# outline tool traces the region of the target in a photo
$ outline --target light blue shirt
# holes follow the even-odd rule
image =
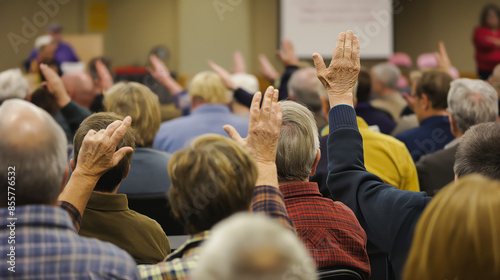
[[[182,117],[162,123],[158,132],[154,140],[153,147],[157,149],[171,153],[184,148],[191,141],[197,137],[206,134],[217,134],[228,137],[227,133],[224,131],[223,126],[227,124],[232,125],[242,137],[246,137],[248,132],[248,121],[238,117],[231,113],[229,109],[226,105],[214,104],[208,104],[199,107],[192,111],[190,115]]]

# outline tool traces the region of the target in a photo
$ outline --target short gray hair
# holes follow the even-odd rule
[[[51,204],[55,203],[60,192],[64,174],[67,167],[67,142],[66,137],[62,129],[48,113],[28,102],[18,99],[12,99],[4,102],[0,109],[0,134],[3,138],[0,142],[0,178],[3,188],[0,195],[0,207],[5,207],[7,200],[8,175],[7,171],[15,170],[15,181],[16,205],[43,204]]]
[[[191,274],[191,279],[196,280],[267,280],[286,279],[309,280],[317,279],[314,262],[303,245],[295,234],[278,223],[261,214],[251,213],[238,213],[216,225],[211,232],[211,237],[202,246],[197,267]]]
[[[276,162],[278,174],[278,178],[280,182],[286,182],[299,180],[303,180],[310,176],[315,158],[319,149],[319,138],[316,123],[311,111],[299,103],[291,101],[281,101],[282,111],[283,117],[276,158]]]
[[[386,86],[387,87],[391,89],[397,89],[398,87],[398,81],[401,75],[401,73],[400,69],[396,66],[390,63],[381,63],[372,67],[372,72],[377,80],[379,80],[383,82]]]
[[[499,112],[498,105],[498,95],[494,88],[485,81],[463,78],[452,81],[451,86],[447,97],[448,109],[459,130],[463,133],[467,131],[472,126],[480,123],[496,121]]]
[[[5,100],[14,98],[23,99],[25,98],[29,89],[29,85],[27,81],[23,76],[21,71],[18,67],[17,69],[12,69],[6,70],[0,73],[0,104]]]
[[[309,67],[307,68],[301,69],[294,72],[290,78],[288,86],[289,95],[294,98],[294,100],[308,107],[311,111],[316,112],[321,111],[323,105],[320,94],[320,89],[321,83],[317,77],[317,74],[315,68]]]

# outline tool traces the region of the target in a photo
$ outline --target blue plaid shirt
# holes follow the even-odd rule
[[[139,279],[138,271],[134,260],[126,252],[111,244],[79,236],[75,231],[72,221],[67,212],[59,207],[41,205],[17,206],[14,216],[10,216],[8,208],[0,208],[0,279]],[[15,263],[9,261],[13,260],[11,246],[15,247]],[[13,229],[12,223],[15,223],[15,229]],[[12,264],[16,265],[12,270]],[[9,219],[10,218],[17,218],[17,220]]]

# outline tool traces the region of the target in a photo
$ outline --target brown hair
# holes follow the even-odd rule
[[[108,128],[107,127],[116,120],[121,120],[124,118],[114,113],[106,112],[100,112],[92,115],[86,118],[81,124],[78,130],[76,131],[73,142],[74,148],[74,156],[75,166],[77,165],[77,161],[80,149],[84,138],[90,129],[97,131]],[[118,165],[101,176],[94,189],[95,191],[111,192],[118,186],[123,178],[127,173],[134,153],[128,153],[118,164]],[[117,146],[116,151],[123,147],[130,147],[135,148],[135,143],[134,130],[131,127]]]
[[[239,211],[248,211],[249,209],[257,176],[256,164],[250,154],[235,142],[229,139],[219,135],[208,134],[197,138],[185,149],[175,153],[169,163],[168,170],[172,183],[169,193],[169,200],[174,214],[189,234],[195,234],[209,229],[218,222]]]
[[[431,69],[423,72],[421,78],[418,80],[416,88],[416,95],[420,98],[424,93],[432,104],[432,108],[437,109],[447,109],[447,98],[451,83],[453,79],[449,74],[444,71],[436,69]]]
[[[500,211],[500,182],[491,180],[479,175],[471,175],[447,186],[438,193],[426,208],[418,222],[404,273],[404,280],[431,280],[454,279],[500,279],[500,220],[497,215]]]
[[[483,27],[485,27],[489,28],[487,21],[487,18],[490,11],[494,11],[496,14],[499,20],[500,20],[500,9],[497,5],[490,3],[484,7],[481,13],[480,21],[480,25]]]
[[[160,127],[161,121],[161,114],[158,96],[152,92],[149,88],[141,84],[134,82],[121,82],[116,84],[107,91],[103,103],[106,112],[114,112],[124,117],[131,116],[133,121],[132,126],[135,130],[136,143],[138,147],[151,147],[153,143],[154,138]]]

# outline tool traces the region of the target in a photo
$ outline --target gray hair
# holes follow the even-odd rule
[[[317,76],[315,68],[310,67],[298,70],[293,73],[288,83],[288,87],[289,95],[294,98],[294,100],[308,107],[311,111],[316,112],[321,111],[323,106],[320,95],[320,88],[323,87]]]
[[[285,279],[308,280],[317,279],[314,263],[304,246],[293,232],[262,214],[238,213],[221,222],[212,229],[210,239],[205,242],[202,247],[197,267],[191,274],[191,279],[196,280],[270,280]]]
[[[500,127],[500,123],[496,122],[490,122],[488,123],[481,123],[470,128],[464,135],[458,147],[455,159],[454,170],[455,173],[459,178],[470,174],[480,174],[495,180],[500,180]]]
[[[0,178],[3,188],[0,195],[0,207],[5,207],[7,200],[8,177],[13,177],[6,172],[15,170],[15,187],[16,205],[43,204],[51,204],[55,203],[60,192],[64,174],[67,167],[67,142],[66,137],[62,129],[48,113],[28,102],[17,99],[12,99],[4,102],[0,109],[0,134],[3,138],[0,142]]]
[[[276,162],[278,174],[278,178],[280,182],[286,182],[299,180],[303,180],[310,176],[315,158],[319,149],[319,138],[315,120],[311,112],[305,107],[297,102],[289,101],[281,101],[282,111],[282,125],[277,149]]]
[[[257,78],[254,75],[246,73],[236,73],[231,75],[231,79],[234,84],[237,88],[241,88],[248,92],[252,94],[255,94],[258,90],[259,92],[259,82]]]
[[[459,130],[463,133],[467,131],[471,126],[485,122],[495,122],[498,116],[498,95],[494,88],[485,81],[462,78],[453,81],[451,84],[450,90],[447,97],[448,109]]]
[[[382,81],[386,86],[387,87],[391,89],[397,89],[398,87],[398,81],[401,75],[401,73],[400,69],[396,66],[390,63],[381,63],[372,67],[372,72],[376,79]]]
[[[11,69],[4,71],[0,73],[0,104],[5,100],[15,98],[24,99],[26,96],[29,89],[29,85],[27,81],[23,76],[21,71],[18,67],[17,69]]]

